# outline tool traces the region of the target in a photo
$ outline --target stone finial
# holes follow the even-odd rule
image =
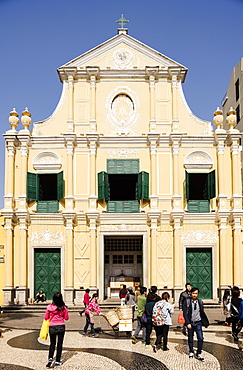
[[[28,130],[29,127],[32,122],[31,118],[29,117],[31,117],[31,113],[29,112],[27,106],[24,111],[22,113],[21,121],[23,125],[25,130]]]
[[[223,120],[223,113],[222,111],[218,106],[216,110],[214,113],[214,115],[213,122],[216,127],[216,129],[220,129],[222,128]]]
[[[13,131],[16,131],[16,129],[19,123],[19,117],[18,119],[19,114],[17,113],[15,108],[12,108],[14,109],[10,112],[9,121],[9,122],[11,126]]]
[[[228,125],[230,130],[233,130],[235,125],[236,125],[236,114],[235,110],[231,107],[230,106],[229,112],[228,110],[226,121]]]

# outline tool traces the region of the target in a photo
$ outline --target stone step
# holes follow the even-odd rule
[[[6,313],[16,313],[14,312],[23,313],[32,313],[37,312],[44,313],[48,304],[52,302],[50,301],[46,301],[48,302],[43,303],[23,305],[14,305],[4,306],[2,310]],[[108,299],[105,301],[103,301],[98,304],[103,312],[106,312],[113,308],[118,308],[120,305],[120,300],[118,299]],[[211,302],[213,303],[207,302],[204,303],[204,308],[207,309],[217,309],[222,307],[222,303]],[[72,312],[78,312],[84,309],[84,305],[72,305],[74,306],[69,306],[69,311]],[[176,309],[179,307],[175,307]]]

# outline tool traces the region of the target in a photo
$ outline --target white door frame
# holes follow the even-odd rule
[[[143,236],[143,249],[142,253],[143,257],[142,265],[143,273],[143,285],[146,286],[148,285],[148,275],[149,271],[148,264],[149,259],[148,258],[148,234],[146,231],[142,232],[131,232],[127,231],[121,232],[109,231],[102,232],[102,230],[99,234],[98,244],[98,250],[99,252],[98,257],[99,263],[97,267],[98,267],[98,284],[100,300],[103,300],[104,294],[104,267],[105,269],[104,262],[104,237],[107,236],[119,236],[123,237],[136,236]]]

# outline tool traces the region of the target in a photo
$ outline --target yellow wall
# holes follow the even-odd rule
[[[243,274],[240,269],[242,236],[240,232],[242,212],[241,200],[240,155],[240,133],[236,130],[212,130],[211,124],[193,115],[186,102],[182,88],[186,73],[185,67],[142,44],[126,35],[119,35],[58,69],[63,86],[63,92],[57,108],[47,120],[35,123],[33,131],[20,128],[7,131],[5,135],[6,144],[5,203],[3,212],[6,225],[5,234],[8,269],[5,275],[8,279],[9,291],[4,295],[9,298],[17,285],[20,302],[25,303],[28,290],[34,297],[34,248],[55,246],[61,249],[62,267],[62,287],[68,305],[73,303],[74,289],[93,287],[103,290],[104,266],[104,235],[142,235],[144,239],[144,283],[157,285],[159,289],[168,288],[176,301],[186,281],[186,249],[191,247],[212,249],[213,289],[212,299],[217,300],[217,289],[228,284],[243,284]],[[106,204],[98,200],[97,173],[107,170],[107,159],[139,159],[140,169],[149,173],[149,201],[140,203],[140,212],[133,214],[112,214],[106,212]],[[26,171],[34,173],[57,173],[63,170],[64,180],[64,197],[59,203],[59,212],[55,214],[36,213],[37,202],[26,200]],[[185,193],[185,172],[207,173],[216,171],[216,196],[210,200],[210,213],[189,213]],[[223,257],[228,250],[230,267],[226,268]],[[126,52],[130,68],[122,67],[124,56]],[[15,117],[11,111],[10,124]],[[118,100],[126,99],[120,105]],[[119,113],[114,107],[119,105]]]

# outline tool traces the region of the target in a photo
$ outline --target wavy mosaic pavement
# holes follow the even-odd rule
[[[122,349],[106,348],[94,348],[88,346],[84,348],[64,346],[64,351],[67,351],[64,357],[64,361],[66,361],[78,353],[88,353],[90,354],[104,357],[113,361],[120,365],[123,369],[130,370],[136,370],[140,369],[145,370],[151,370],[155,369],[162,370],[169,370],[169,368],[154,355],[150,353],[147,355],[136,351],[134,346],[135,351],[131,351]],[[212,342],[204,341],[204,351],[210,354],[217,359],[221,370],[230,370],[243,369],[243,353],[237,349],[230,346]],[[41,350],[48,351],[48,345],[38,342],[38,331],[33,331],[28,333],[18,336],[8,340],[7,344],[13,348],[19,348],[25,350]],[[187,354],[187,339],[178,339],[173,337],[169,339],[170,343],[178,344],[174,349],[181,354]]]

